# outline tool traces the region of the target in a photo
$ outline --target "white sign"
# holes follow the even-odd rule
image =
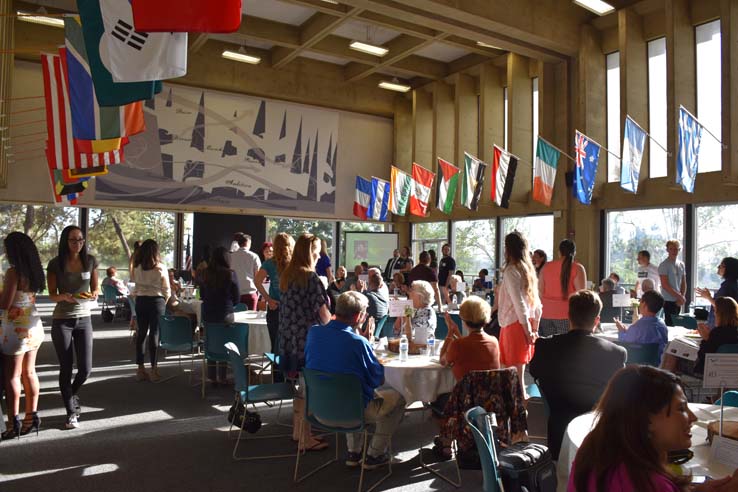
[[[738,354],[707,354],[705,357],[705,364],[703,382],[703,388],[738,387]]]
[[[716,435],[713,437],[713,441],[711,447],[711,459],[727,465],[732,469],[738,467],[738,441]]]
[[[408,307],[412,308],[413,304],[412,300],[400,300],[390,299],[389,304],[389,317],[401,317],[405,316],[405,309]]]
[[[363,274],[359,275],[358,279],[366,284],[367,282],[368,284],[369,275],[367,274]]]
[[[457,289],[456,287],[457,292],[465,292],[466,290],[466,283],[464,282],[457,282]]]
[[[627,294],[613,294],[612,299],[613,307],[630,307],[631,301],[630,295],[626,293]]]

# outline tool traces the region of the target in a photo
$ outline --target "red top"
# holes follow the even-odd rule
[[[454,340],[447,349],[446,356],[447,363],[452,366],[452,371],[456,380],[461,380],[468,372],[478,370],[492,370],[500,368],[499,344],[496,338],[487,334],[483,331],[469,333],[470,335]]]
[[[544,287],[541,297],[543,308],[542,318],[559,320],[568,319],[568,296],[576,290],[574,286],[574,280],[577,274],[577,269],[573,268],[579,263],[575,261],[572,263],[568,289],[565,296],[562,292],[560,279],[563,260],[561,258],[546,263],[541,271]]]

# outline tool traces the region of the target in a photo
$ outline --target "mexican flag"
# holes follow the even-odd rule
[[[413,162],[412,169],[412,183],[410,199],[410,213],[418,216],[425,217],[430,197],[432,184],[435,174],[427,169]]]
[[[463,206],[471,210],[477,210],[483,189],[484,179],[487,164],[465,152],[464,155],[464,178],[462,182],[462,187],[461,202]]]
[[[437,197],[437,208],[446,214],[450,214],[453,209],[453,204],[458,184],[460,169],[446,161],[438,157],[439,178],[437,181],[436,193]]]
[[[410,198],[410,194],[412,186],[412,180],[411,176],[392,165],[391,174],[391,184],[390,207],[391,213],[404,216],[406,213],[407,206]]]
[[[552,197],[558,162],[560,157],[560,152],[538,136],[536,155],[534,167],[534,175],[532,197],[535,200],[550,207]]]

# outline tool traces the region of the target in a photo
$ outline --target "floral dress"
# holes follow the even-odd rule
[[[39,348],[44,339],[44,332],[41,319],[36,309],[34,293],[22,292],[16,292],[13,302],[9,308],[2,313],[2,323],[0,329],[0,345],[4,355],[17,356]]]

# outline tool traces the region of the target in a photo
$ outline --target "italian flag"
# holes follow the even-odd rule
[[[404,216],[406,213],[407,206],[409,201],[412,184],[412,180],[411,176],[392,165],[391,172],[391,184],[390,207],[391,213]]]
[[[459,178],[460,169],[446,161],[438,157],[438,163],[439,177],[436,190],[437,200],[437,208],[446,214],[450,214],[452,210]]]
[[[412,183],[410,199],[410,213],[416,215],[423,217],[426,215],[433,181],[435,174],[429,170],[413,162],[412,169]]]
[[[560,152],[555,148],[539,136],[538,138],[535,162],[534,167],[534,175],[532,197],[535,200],[550,207],[552,197],[558,162],[560,157]]]

